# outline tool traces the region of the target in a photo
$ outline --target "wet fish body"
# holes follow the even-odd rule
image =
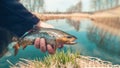
[[[34,28],[24,34],[21,38],[13,40],[17,42],[15,46],[14,44],[13,48],[16,50],[14,51],[16,56],[16,54],[17,54],[20,47],[21,45],[23,48],[24,50],[28,45],[32,45],[33,44],[35,39],[38,38],[45,38],[47,44],[53,45],[56,49],[57,48],[59,44],[70,44],[71,45],[76,43],[74,42],[77,38],[76,37],[65,32],[57,29],[49,28]]]

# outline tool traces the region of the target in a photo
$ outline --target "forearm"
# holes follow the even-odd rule
[[[1,28],[0,29],[0,57],[2,57],[8,50],[8,45],[12,40],[13,34],[5,29]]]
[[[0,21],[4,23],[0,23],[0,27],[6,28],[7,29],[15,33],[19,36],[20,36],[25,33],[25,32],[33,27],[33,25],[35,25],[38,21],[39,23],[39,19],[28,11],[24,6],[17,1],[15,0],[9,0],[11,1],[5,0],[1,0],[0,7],[0,9],[3,9],[1,10],[0,11]]]

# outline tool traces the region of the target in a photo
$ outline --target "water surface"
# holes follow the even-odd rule
[[[73,51],[77,51],[80,52],[81,55],[96,57],[101,58],[103,60],[109,61],[113,63],[114,64],[120,64],[120,57],[119,59],[120,53],[119,54],[120,50],[120,36],[105,29],[104,28],[106,27],[98,27],[101,25],[94,25],[96,24],[89,20],[83,20],[79,21],[63,19],[58,19],[60,20],[51,20],[46,22],[50,24],[51,24],[57,29],[59,29],[76,36],[78,38],[77,41],[78,43],[73,46],[65,45],[64,50],[67,49],[71,48]],[[13,56],[13,55],[6,57],[2,57],[4,58],[0,59],[0,67],[3,68],[8,68],[9,64],[10,65],[6,60],[8,60],[12,62],[14,64],[19,61],[19,58],[32,59],[38,58],[38,57],[42,59],[47,54],[45,53],[40,52],[40,50],[35,48],[34,46],[29,46],[24,50],[21,49],[17,55],[18,56]]]

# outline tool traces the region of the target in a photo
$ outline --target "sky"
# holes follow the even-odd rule
[[[67,10],[70,6],[74,5],[80,1],[80,0],[43,0],[45,1],[45,6],[44,6],[47,11],[57,11],[55,10],[62,11],[66,11],[66,8]],[[83,4],[82,5],[82,9],[83,7],[82,11],[86,11],[90,10],[90,0],[81,0],[82,2]]]
[[[64,11],[70,7],[70,6],[74,5],[79,1],[81,0],[45,0],[45,7],[47,11],[56,11],[56,10],[60,11]]]
[[[87,11],[85,12],[90,11],[91,11],[91,6],[90,8],[91,2],[91,0],[81,0],[82,2],[82,11]]]

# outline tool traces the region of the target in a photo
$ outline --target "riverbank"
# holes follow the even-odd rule
[[[88,12],[84,13],[86,12],[74,13],[35,13],[33,11],[33,15],[34,14],[39,18],[42,20],[40,21],[45,21],[57,19],[70,19],[77,20],[86,19],[90,19],[96,22],[96,21],[99,22],[104,22],[104,19],[106,23],[106,19],[108,21],[115,22],[113,21],[117,18],[120,18],[120,11],[119,13],[120,9],[120,6],[109,10],[108,10],[96,12],[86,13]]]
[[[72,53],[68,52],[66,53],[62,52],[58,52],[54,55],[50,55],[46,56],[44,60],[43,61],[37,60],[39,59],[35,60],[31,60],[23,59],[19,59],[22,61],[20,61],[14,65],[14,64],[11,63],[11,64],[10,68],[120,68],[120,65],[114,65],[110,62],[106,61],[104,61],[100,59],[93,57],[86,56],[82,56],[77,53]]]

